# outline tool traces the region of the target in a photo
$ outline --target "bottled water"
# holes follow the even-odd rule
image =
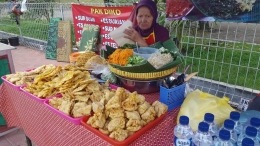
[[[212,137],[212,138],[213,143],[216,139],[218,134],[218,130],[217,126],[214,122],[214,115],[210,113],[206,113],[204,116],[204,121],[202,121],[208,124],[209,124],[209,133]]]
[[[220,130],[218,139],[216,141],[214,144],[214,146],[232,146],[233,145],[231,141],[230,140],[230,132],[226,130],[222,129],[224,130]]]
[[[256,117],[252,117],[250,120],[250,124],[249,125],[256,128],[257,130],[257,139],[260,143],[260,119]],[[244,130],[245,131],[247,126],[246,125]]]
[[[208,131],[209,129],[209,124],[208,124],[204,122],[200,122],[198,127],[198,131],[195,134],[192,140],[193,144],[193,146],[209,146],[213,144],[212,142],[212,138]]]
[[[243,126],[241,125],[239,121],[240,115],[240,113],[235,111],[232,111],[230,114],[230,119],[234,121],[235,123],[234,130],[237,134],[238,137],[243,130]]]
[[[189,125],[189,118],[186,116],[180,116],[179,123],[179,124],[175,126],[174,131],[174,145],[177,146],[191,146],[192,144],[193,131],[192,130],[190,126]]]
[[[244,134],[240,134],[239,138],[238,136],[238,140],[237,142],[238,146],[241,146],[242,144],[242,140],[245,138],[249,138],[253,140],[254,142],[254,146],[260,146],[258,140],[256,139],[257,133],[257,129],[251,126],[247,126],[246,130]]]
[[[225,130],[226,130],[230,132],[230,141],[232,142],[233,146],[236,146],[237,144],[237,135],[234,130],[234,128],[235,122],[232,120],[228,119],[226,120],[225,120],[223,125],[221,129],[220,130],[224,129]]]
[[[242,146],[254,146],[254,141],[253,140],[248,138],[244,138],[242,142]]]

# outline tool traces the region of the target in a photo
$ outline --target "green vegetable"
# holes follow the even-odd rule
[[[124,44],[123,46],[119,46],[118,48],[123,49],[132,49],[136,48],[136,45],[134,44]]]
[[[128,62],[126,66],[131,66],[136,65],[140,63],[145,60],[145,59],[140,56],[135,55],[133,56],[132,56],[128,58]]]

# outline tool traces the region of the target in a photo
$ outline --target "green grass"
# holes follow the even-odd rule
[[[186,37],[183,41],[184,43],[182,51],[186,56],[186,64],[191,65],[192,69],[190,72],[200,71],[199,72],[198,76],[203,77],[217,81],[225,82],[230,84],[248,87],[249,88],[260,90],[260,68],[259,63],[260,49],[260,45],[246,43],[236,42],[215,41],[213,40],[189,37],[190,38]]]
[[[20,22],[20,26],[22,33],[23,36],[30,37],[42,40],[47,40],[48,34],[49,23],[46,21],[39,20],[35,21],[25,20],[21,20]],[[3,31],[20,35],[19,29],[17,25],[14,21],[13,19],[4,17],[6,18],[1,19],[0,22],[0,30]]]

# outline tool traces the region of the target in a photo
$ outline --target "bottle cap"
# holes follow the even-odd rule
[[[210,113],[206,113],[204,116],[204,121],[211,123],[214,121],[214,115]]]
[[[180,124],[184,125],[188,125],[189,123],[189,118],[186,116],[180,116],[179,123],[180,121]]]
[[[204,122],[200,122],[198,127],[199,131],[204,132],[208,132],[209,128],[209,124],[208,124]]]
[[[257,133],[257,129],[255,127],[249,126],[246,128],[246,135],[247,135],[251,137],[256,137]]]
[[[244,138],[242,141],[242,146],[254,146],[254,141],[252,139],[248,138]]]
[[[257,128],[260,127],[260,119],[255,117],[252,117],[250,120],[250,124],[255,127]]]
[[[220,138],[224,140],[230,140],[230,132],[226,130],[222,129],[221,131],[220,129],[219,136]]]
[[[240,113],[235,111],[232,111],[230,114],[230,119],[235,120],[233,121],[238,121],[240,117]]]
[[[225,128],[229,130],[233,130],[234,128],[235,122],[231,120],[228,119],[224,121],[224,128]]]

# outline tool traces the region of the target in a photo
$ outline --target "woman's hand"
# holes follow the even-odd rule
[[[139,46],[143,47],[148,46],[146,42],[141,36],[134,28],[130,27],[126,29],[125,28],[124,33],[125,34],[124,38],[127,38],[133,41],[138,43]]]

